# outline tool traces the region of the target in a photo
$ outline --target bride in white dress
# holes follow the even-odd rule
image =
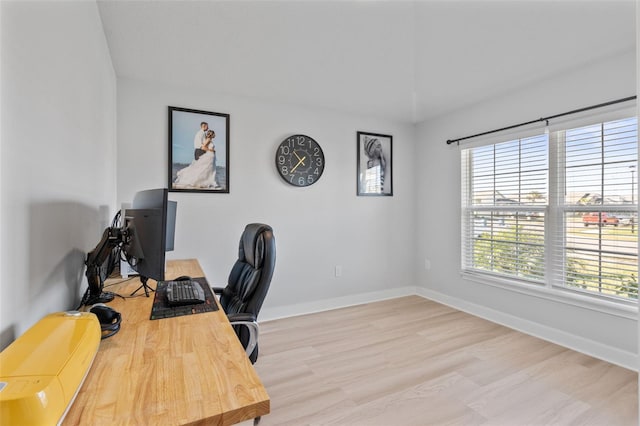
[[[216,134],[210,129],[206,134],[202,147],[206,152],[188,166],[178,171],[174,186],[177,188],[185,188],[218,189],[220,188],[216,181],[215,156],[215,149],[212,141]]]

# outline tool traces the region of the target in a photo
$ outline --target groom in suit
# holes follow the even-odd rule
[[[206,132],[208,131],[208,122],[201,122],[200,126],[200,130],[195,134],[194,141],[194,159],[197,160],[200,156],[206,152],[202,147],[203,143],[205,139]]]

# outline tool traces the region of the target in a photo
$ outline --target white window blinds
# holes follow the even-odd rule
[[[631,118],[561,130],[462,150],[462,271],[481,275],[507,278],[515,282],[526,282],[557,289],[583,292],[587,294],[626,300],[637,298],[638,252],[637,225],[637,119]]]
[[[557,272],[553,277],[552,285],[585,291],[614,297],[637,298],[638,255],[637,220],[637,202],[635,193],[637,189],[637,119],[629,118],[555,132],[560,162],[558,163],[560,188],[564,187],[558,205],[561,232],[555,234],[552,249],[553,256],[551,267]]]
[[[511,276],[541,282],[544,278],[545,255],[544,251],[545,209],[548,198],[548,145],[547,138],[545,134],[466,150],[462,154],[465,186],[463,190],[463,268],[476,270],[499,275]]]

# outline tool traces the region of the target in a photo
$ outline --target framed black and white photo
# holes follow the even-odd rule
[[[169,106],[168,110],[169,118],[169,156],[168,187],[170,191],[179,192],[194,192],[229,193],[229,128],[230,114],[220,113],[174,107]]]
[[[393,196],[392,161],[392,136],[374,133],[362,132],[357,132],[357,196]]]

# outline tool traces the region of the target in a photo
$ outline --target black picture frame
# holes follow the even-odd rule
[[[393,153],[392,151],[393,137],[391,135],[359,131],[357,133],[357,196],[393,196],[392,157]]]
[[[168,106],[168,191],[177,192],[229,193],[230,114]],[[210,129],[215,133],[212,139],[207,133]],[[200,148],[196,148],[196,137],[201,143]],[[206,168],[209,161],[212,168]]]

